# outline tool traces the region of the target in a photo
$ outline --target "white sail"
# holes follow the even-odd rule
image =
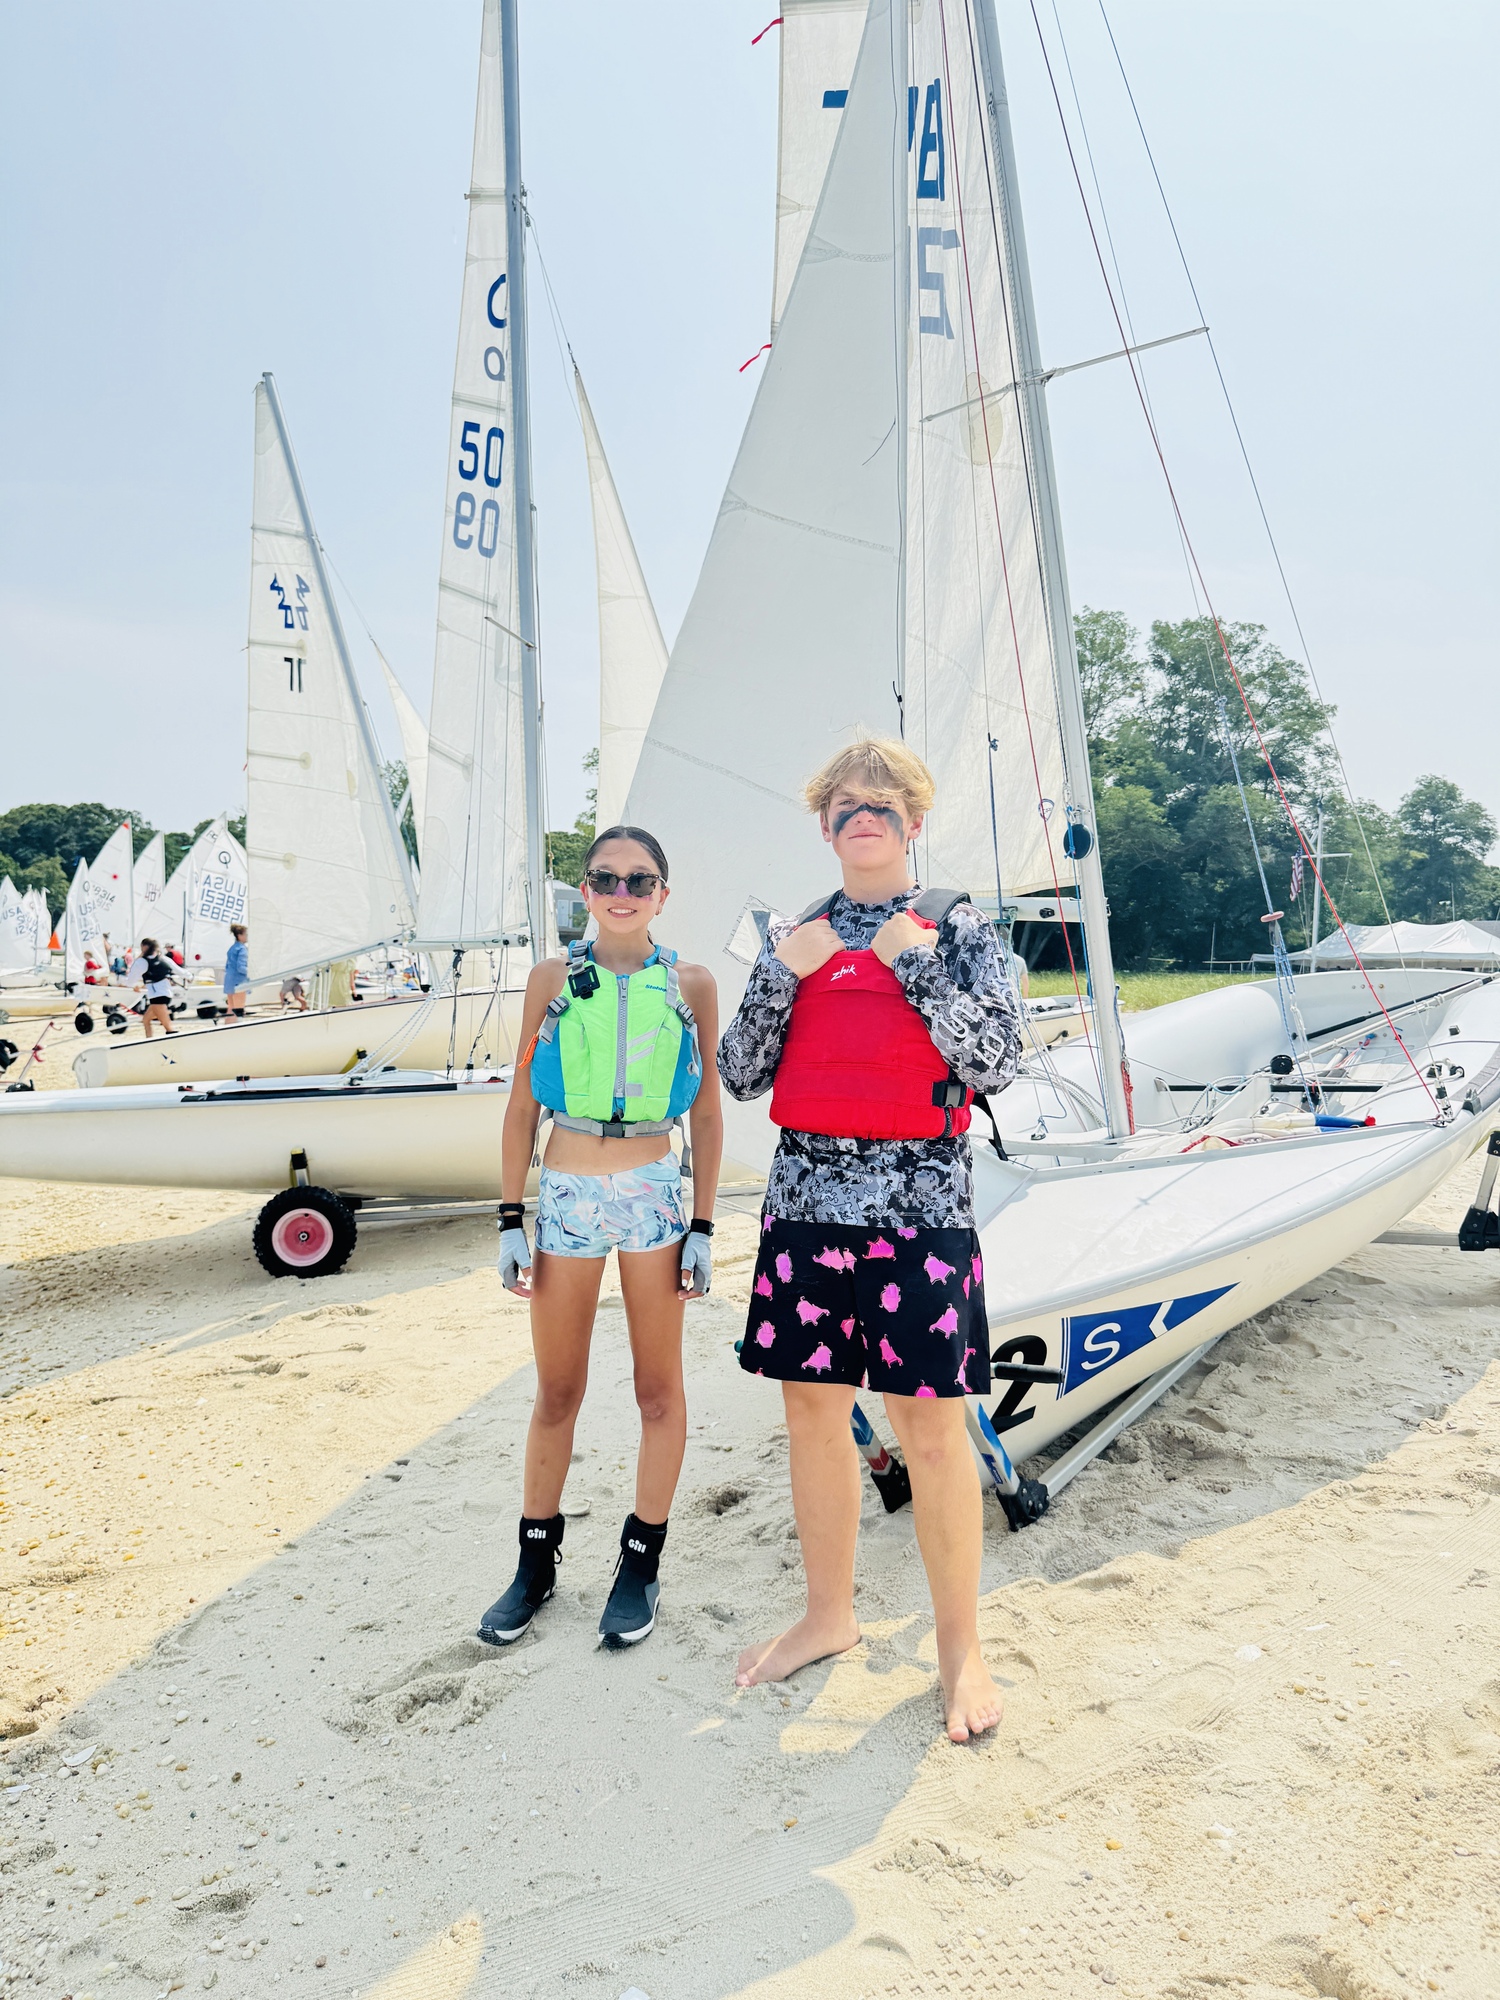
[[[30,931],[35,955],[35,964],[38,971],[47,968],[50,964],[52,929],[52,918],[43,893],[38,888],[27,892],[26,902],[34,917],[34,924]]]
[[[133,859],[133,834],[130,822],[126,821],[109,837],[90,865],[89,873],[100,931],[111,940],[111,949],[126,944],[133,925],[132,887]]]
[[[600,731],[595,821],[600,829],[620,821],[655,702],[667,667],[667,650],[580,373],[575,366],[575,382],[586,447],[595,545],[599,617]]]
[[[87,861],[80,856],[67,896],[64,918],[65,979],[70,985],[83,981],[86,953],[97,953],[102,943],[102,932]]]
[[[180,947],[184,943],[188,900],[192,871],[192,850],[181,859],[166,882],[156,907],[154,928],[148,926],[143,934],[154,938],[163,949],[173,945]]]
[[[25,930],[26,902],[7,874],[0,882],[0,972],[32,969],[35,962],[35,952]]]
[[[413,819],[419,837],[425,821],[428,759],[428,733],[419,713],[382,653],[376,646],[376,654],[380,664],[399,729],[410,790]]]
[[[230,925],[248,922],[248,865],[246,851],[230,832],[222,815],[200,834],[186,858],[184,960],[189,975],[206,968],[217,976],[222,970],[232,938]],[[252,955],[262,949],[252,931]]]
[[[132,941],[138,943],[142,936],[157,936],[155,927],[160,921],[162,900],[165,886],[164,835],[157,832],[135,860],[133,872],[133,909]]]
[[[932,0],[912,12],[908,115],[910,287],[905,736],[934,772],[938,795],[916,858],[924,882],[966,889],[993,910],[999,881],[1006,898],[1073,879],[1060,847],[1068,805],[1045,590],[1015,376],[1003,217],[991,205],[998,178],[984,91],[973,67],[963,10],[950,0]]]
[[[270,378],[255,391],[255,462],[248,662],[247,837],[250,871],[248,916],[256,959],[265,976],[346,956],[410,930],[413,915],[407,870],[369,728]]]
[[[425,944],[495,942],[529,935],[521,624],[516,544],[511,332],[500,11],[498,0],[485,0],[463,283],[452,401],[439,581],[438,621],[429,732],[426,810],[418,836],[422,871],[417,932]]]
[[[784,0],[780,34],[779,101],[775,251],[771,329],[774,340],[822,189],[851,80],[867,12],[867,0]]]
[[[799,794],[808,772],[863,726],[894,731],[899,660],[900,478],[896,236],[897,166],[904,157],[904,123],[893,97],[902,50],[894,42],[889,0],[873,0],[827,180],[639,760],[626,813],[664,840],[675,890],[663,936],[716,973],[726,1016],[743,990],[745,949],[728,950],[748,900],[793,913],[828,885],[828,868]],[[731,1137],[734,1157],[749,1161],[768,1152],[764,1133]]]

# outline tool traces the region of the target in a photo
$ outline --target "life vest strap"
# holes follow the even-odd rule
[[[660,1121],[631,1122],[621,1119],[597,1121],[575,1117],[553,1110],[550,1114],[554,1125],[563,1129],[606,1138],[628,1138],[663,1135],[672,1131],[683,1122],[677,1118]]]

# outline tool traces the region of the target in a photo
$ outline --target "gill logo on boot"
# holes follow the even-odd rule
[[[641,1553],[646,1553],[646,1545],[632,1538],[628,1541],[628,1546],[632,1552]]]
[[[533,1528],[526,1531],[526,1538],[533,1540],[547,1540],[547,1531],[543,1528]]]

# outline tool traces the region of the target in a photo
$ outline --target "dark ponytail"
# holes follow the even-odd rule
[[[628,839],[642,846],[650,855],[663,882],[668,881],[668,865],[663,849],[655,837],[644,829],[633,825],[617,824],[598,833],[584,856],[581,872],[585,876],[601,846],[615,840]]]

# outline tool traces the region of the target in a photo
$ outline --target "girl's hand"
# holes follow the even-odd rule
[[[514,1227],[501,1231],[498,1264],[498,1269],[505,1288],[524,1298],[531,1297],[530,1273],[531,1255],[524,1227]]]
[[[774,956],[800,979],[820,969],[831,957],[844,948],[838,935],[826,918],[822,918],[797,927],[779,945]]]
[[[700,1231],[689,1233],[682,1241],[679,1298],[684,1299],[706,1296],[710,1289],[711,1277],[711,1252],[710,1239]]]

